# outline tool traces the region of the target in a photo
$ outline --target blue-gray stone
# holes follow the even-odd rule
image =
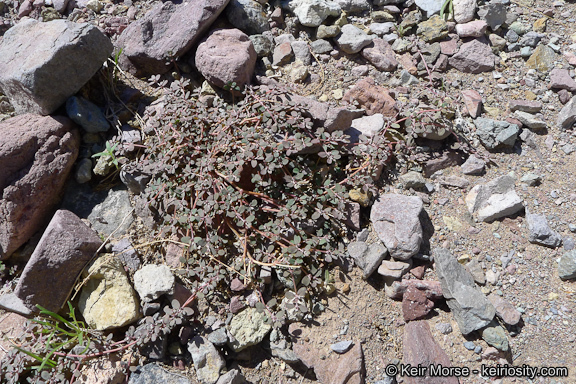
[[[86,131],[91,133],[106,132],[110,127],[110,125],[101,109],[96,105],[89,101],[81,97],[71,96],[66,102],[66,111],[69,117]]]
[[[469,341],[465,342],[464,343],[464,347],[469,350],[475,350],[476,347],[474,343],[475,342]]]
[[[130,376],[129,384],[155,384],[159,383],[166,384],[192,384],[186,377],[168,372],[156,364],[148,364],[143,366],[138,367]]]
[[[562,237],[558,233],[554,231],[549,227],[545,215],[531,214],[527,209],[526,214],[526,220],[528,225],[529,231],[529,240],[530,242],[554,248],[559,247],[562,243]]]
[[[330,348],[335,352],[341,354],[346,353],[353,345],[353,341],[349,340],[345,341],[342,341],[331,345]]]
[[[576,278],[576,253],[575,249],[565,253],[560,259],[558,266],[558,273],[560,278],[564,280]]]

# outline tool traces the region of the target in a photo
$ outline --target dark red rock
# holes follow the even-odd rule
[[[418,279],[422,279],[424,276],[426,271],[426,267],[424,265],[420,265],[415,267],[410,270],[410,273]]]
[[[198,46],[195,57],[195,64],[207,81],[219,87],[223,87],[229,83],[235,82],[240,88],[249,83],[253,74],[257,58],[257,54],[251,41],[247,35],[238,29],[220,29],[214,31]]]
[[[564,105],[569,102],[572,97],[572,93],[564,89],[561,89],[558,93],[559,101]]]
[[[427,298],[426,293],[412,285],[413,286],[409,286],[403,296],[402,303],[403,318],[406,322],[414,320],[420,319],[426,316],[434,306],[433,302]]]
[[[235,278],[231,281],[230,285],[230,289],[235,292],[240,292],[246,289],[245,285],[237,278]]]
[[[79,152],[79,135],[73,122],[67,118],[26,114],[17,116],[0,123],[0,194],[0,260],[6,259],[47,223],[51,212],[59,201],[63,190],[65,181],[73,166]]]
[[[440,365],[445,368],[452,366],[449,357],[439,344],[435,340],[431,332],[427,321],[423,320],[408,322],[404,328],[403,347],[403,364],[410,364],[415,367],[421,365],[428,368],[431,364]],[[407,384],[459,384],[458,378],[454,376],[442,377],[437,376],[433,377],[429,376],[430,371],[426,369],[426,375],[414,377],[405,376],[403,381]]]
[[[428,160],[424,165],[424,175],[427,179],[434,173],[440,170],[453,166],[461,165],[465,160],[463,154],[458,152],[452,151],[447,151],[442,153],[440,157]]]
[[[80,273],[91,260],[102,243],[100,237],[72,212],[64,210],[58,210],[53,217],[41,238],[29,261],[24,269],[14,293],[30,309],[37,312],[36,303],[49,310],[57,312],[63,307]]]
[[[178,58],[188,51],[196,44],[228,4],[229,0],[192,0],[187,2],[175,3],[170,1],[157,4],[141,18],[129,25],[118,38],[116,46],[123,51],[118,62],[122,68],[138,76],[145,76],[164,73],[169,70],[171,61]]]
[[[361,107],[365,109],[367,115],[372,115],[376,113],[380,113],[387,117],[394,117],[398,112],[395,101],[389,94],[388,89],[380,86],[376,85],[373,78],[367,77],[358,82],[349,90],[345,94],[343,100],[350,103],[357,102]]]
[[[497,316],[503,320],[507,324],[511,325],[515,325],[519,322],[521,317],[521,313],[517,310],[515,306],[503,298],[493,293],[488,296],[488,299],[492,304],[495,307]]]

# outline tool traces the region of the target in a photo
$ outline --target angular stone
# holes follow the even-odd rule
[[[414,367],[422,366],[427,367],[433,364],[445,367],[451,367],[451,363],[450,359],[446,353],[434,338],[431,332],[428,322],[424,319],[407,323],[404,330],[403,345],[403,363],[412,365]],[[459,384],[458,378],[451,376],[446,377],[430,376],[430,371],[428,368],[423,376],[404,377],[405,384]]]
[[[386,295],[392,299],[397,300],[402,300],[404,293],[412,286],[420,290],[424,291],[426,295],[429,299],[434,300],[442,299],[443,297],[441,285],[439,281],[406,279],[399,281],[395,281],[390,284],[390,288],[385,291]]]
[[[427,20],[418,24],[417,33],[424,41],[429,43],[441,40],[445,38],[448,34],[448,28],[446,22],[436,14]]]
[[[263,6],[259,2],[252,0],[230,0],[225,11],[227,18],[234,27],[240,29],[248,35],[260,34],[270,29],[267,16]]]
[[[443,248],[436,248],[433,253],[435,262],[436,271],[442,286],[442,291],[444,295],[462,334],[466,335],[487,326],[493,319],[495,315],[495,308],[479,290],[477,290],[473,278],[467,270],[453,257],[449,251]]]
[[[400,181],[404,184],[404,188],[408,189],[412,188],[417,189],[423,188],[426,184],[426,180],[420,172],[410,171],[405,174],[399,177]]]
[[[90,328],[101,331],[125,326],[138,320],[140,316],[140,304],[135,292],[129,281],[123,266],[119,259],[112,254],[104,254],[97,259],[82,273],[83,283],[79,298],[79,309]]]
[[[376,243],[368,245],[363,242],[351,242],[348,246],[348,254],[354,259],[356,264],[363,270],[363,278],[366,279],[372,275],[378,268],[388,253],[387,249],[381,243]]]
[[[8,352],[14,349],[14,346],[10,340],[18,340],[25,332],[25,327],[27,320],[27,318],[15,313],[3,314],[0,320],[0,361],[5,361],[4,358]]]
[[[123,236],[127,233],[130,226],[134,220],[133,210],[131,205],[130,198],[128,191],[121,189],[110,189],[104,201],[98,205],[94,206],[87,218],[90,222],[93,229],[107,237],[111,235],[117,238]]]
[[[510,123],[506,121],[497,121],[492,119],[482,118],[476,118],[474,122],[477,129],[476,134],[484,146],[488,149],[496,149],[500,147],[512,147],[515,143],[520,128],[515,124]]]
[[[357,102],[361,107],[365,109],[367,115],[371,115],[379,113],[386,117],[394,117],[397,113],[397,108],[395,100],[390,95],[387,89],[376,85],[374,79],[370,77],[361,80],[345,93],[343,100],[350,103]]]
[[[517,310],[515,306],[498,295],[493,293],[488,296],[488,299],[492,304],[495,308],[497,316],[508,325],[515,325],[519,322],[521,317],[521,313]]]
[[[410,258],[418,252],[422,239],[422,228],[419,217],[423,209],[423,204],[421,198],[394,194],[384,194],[378,198],[372,207],[370,218],[376,232],[390,253],[391,257],[400,260],[406,260]]]
[[[327,17],[332,16],[336,17],[340,15],[341,9],[337,3],[332,1],[318,0],[299,0],[295,1],[289,1],[289,7],[297,17],[299,22],[304,26],[309,27],[318,27]]]
[[[557,117],[557,124],[563,128],[563,129],[567,129],[571,128],[576,121],[576,96],[571,98],[569,102],[564,106],[560,112]]]
[[[222,371],[225,369],[226,365],[225,361],[213,344],[207,339],[201,336],[196,336],[188,342],[188,350],[191,355],[198,380],[203,384],[215,384],[218,380]]]
[[[347,24],[341,27],[341,33],[335,40],[338,46],[341,50],[347,54],[354,54],[359,52],[365,47],[370,44],[372,40],[372,36],[367,35],[366,33],[359,28],[351,24]]]
[[[237,29],[219,29],[210,33],[206,39],[198,46],[195,56],[195,65],[208,82],[222,88],[228,84],[235,82],[240,88],[249,83],[253,74],[257,58],[257,55],[252,42],[246,34]]]
[[[570,72],[566,69],[554,68],[549,73],[550,78],[550,82],[549,87],[553,89],[565,89],[571,92],[576,92],[576,81],[570,76]]]
[[[493,321],[485,328],[481,332],[482,337],[484,341],[488,344],[506,353],[509,349],[509,344],[507,336],[505,331],[497,322]]]
[[[475,74],[493,70],[495,66],[495,57],[489,45],[482,42],[476,39],[465,43],[464,43],[456,54],[449,58],[449,64],[453,67],[462,72]]]
[[[427,297],[425,292],[414,287],[415,286],[410,286],[406,291],[403,296],[402,301],[402,307],[403,317],[406,322],[409,321],[420,319],[426,316],[434,306],[434,303],[429,299]]]
[[[0,124],[1,135],[0,140],[0,218],[0,260],[6,259],[46,223],[52,210],[61,197],[66,179],[72,169],[79,150],[79,135],[72,122],[64,117],[41,116],[26,114],[6,120]]]
[[[237,369],[232,369],[224,374],[220,376],[220,377],[216,384],[245,384],[247,381]]]
[[[506,22],[507,8],[506,4],[501,0],[494,0],[489,3],[480,7],[478,11],[478,16],[483,20],[485,20],[492,30],[495,31],[503,24]]]
[[[516,111],[520,111],[528,113],[537,113],[541,111],[542,107],[542,103],[538,101],[522,100],[510,100],[509,105],[510,111],[514,112]]]
[[[411,260],[409,258],[408,262],[400,262],[387,260],[383,260],[379,268],[378,269],[378,273],[386,278],[386,277],[394,279],[399,279],[411,268],[412,264]]]
[[[526,62],[526,67],[530,69],[535,69],[539,71],[544,73],[548,73],[554,66],[554,62],[559,58],[557,54],[550,47],[543,45],[538,45],[530,57]]]
[[[472,275],[475,282],[483,286],[486,282],[486,277],[481,265],[480,264],[476,258],[472,259],[467,263],[466,263],[465,267],[470,273]]]
[[[562,239],[561,235],[551,229],[548,225],[545,215],[537,214],[532,214],[526,209],[526,221],[528,225],[529,233],[529,242],[538,244],[553,248],[559,247],[562,243]]]
[[[427,18],[430,18],[432,15],[437,14],[440,12],[443,2],[443,0],[415,0],[415,4],[425,13]]]
[[[271,324],[265,322],[266,314],[258,312],[258,310],[254,308],[246,308],[246,309],[234,316],[229,326],[229,331],[234,339],[228,343],[229,347],[238,352],[250,346],[260,343],[272,328]]]
[[[454,20],[458,23],[465,23],[470,21],[474,19],[476,10],[477,4],[476,0],[453,0]]]
[[[481,159],[472,154],[469,157],[464,164],[461,165],[461,169],[464,174],[469,175],[480,175],[484,173],[485,169],[485,162]]]
[[[119,60],[119,65],[139,77],[165,73],[169,70],[172,60],[179,58],[193,47],[228,4],[229,0],[192,0],[188,2],[176,3],[170,1],[156,5],[142,17],[128,26],[119,37],[116,43],[117,48],[122,50]]]
[[[33,19],[28,19],[20,22],[6,32],[0,44],[0,87],[11,102],[18,114],[28,113],[51,114],[82,87],[100,68],[112,52],[113,46],[109,39],[94,25],[87,23],[80,24],[65,20],[55,20],[48,22],[39,22]]]
[[[486,184],[480,185],[476,185],[468,194],[465,199],[466,204],[470,213],[477,214],[478,219],[482,221],[491,221],[503,217],[511,215],[523,209],[523,204],[521,199],[516,193],[514,189],[514,178],[508,175],[504,175],[493,180]]]
[[[572,250],[565,253],[560,259],[558,266],[558,273],[560,278],[564,280],[572,279],[576,279],[576,250]]]
[[[380,130],[384,128],[385,122],[384,116],[381,114],[372,114],[374,115],[365,116],[352,120],[351,128],[345,131],[350,137],[351,142],[355,143],[359,142],[359,136],[363,135],[370,138],[376,135]]]
[[[529,113],[520,111],[516,111],[513,116],[518,119],[523,125],[531,129],[542,129],[546,128],[547,124],[543,121],[538,119],[533,115]]]
[[[148,264],[137,271],[134,275],[134,286],[141,299],[148,302],[156,299],[165,294],[171,295],[174,291],[175,279],[169,268],[165,265]]]
[[[487,29],[487,25],[485,21],[481,20],[472,21],[465,23],[456,25],[456,32],[460,38],[470,37],[474,37],[476,38],[484,36]]]
[[[372,39],[372,44],[364,48],[361,53],[363,57],[367,59],[373,66],[379,70],[388,72],[393,71],[397,68],[398,62],[396,59],[395,54],[391,47],[385,40],[381,39]]]
[[[155,383],[170,384],[191,384],[190,380],[179,374],[172,373],[164,369],[158,364],[153,363],[138,367],[135,371],[130,374],[130,379],[128,384],[151,384]]]
[[[96,233],[85,225],[78,217],[69,211],[59,210],[54,215],[39,242],[24,270],[14,292],[30,310],[37,311],[36,303],[49,310],[58,312],[64,305],[79,275],[88,262],[92,259],[102,242]]]
[[[467,110],[471,117],[474,118],[480,116],[482,108],[482,97],[477,91],[473,90],[463,90],[461,93]]]

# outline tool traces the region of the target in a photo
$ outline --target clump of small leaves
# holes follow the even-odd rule
[[[210,279],[213,285],[230,282],[232,276],[241,275],[248,283],[257,281],[259,267],[274,268],[279,274],[298,268],[311,278],[321,281],[323,268],[344,252],[342,238],[346,233],[345,220],[349,209],[348,190],[355,188],[376,192],[374,180],[390,158],[390,143],[384,134],[368,138],[361,135],[359,143],[350,143],[349,137],[340,131],[330,132],[315,127],[305,111],[286,94],[274,89],[246,88],[242,100],[233,104],[216,97],[210,107],[202,103],[200,94],[187,91],[187,81],[175,81],[169,86],[154,79],[153,84],[163,87],[165,95],[164,113],[156,122],[154,135],[148,141],[146,154],[140,159],[144,166],[155,168],[155,173],[145,193],[152,209],[160,214],[162,223],[157,236],[165,238],[177,236],[188,248],[188,255],[180,260],[186,265],[181,272],[197,284]]]

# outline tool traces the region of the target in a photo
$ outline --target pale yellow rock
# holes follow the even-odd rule
[[[541,33],[546,31],[546,25],[548,18],[546,17],[544,17],[539,19],[534,22],[533,27],[533,31]]]
[[[443,220],[445,224],[450,231],[457,231],[461,230],[463,226],[462,224],[457,218],[449,216],[443,216]]]
[[[343,90],[341,89],[337,89],[332,91],[332,95],[335,100],[341,100],[343,97]]]
[[[82,278],[84,283],[81,290],[79,302],[79,309],[90,328],[98,330],[106,330],[125,326],[134,322],[140,318],[139,303],[136,293],[130,283],[120,260],[111,254],[105,254],[94,261],[87,270],[83,271]]]
[[[490,107],[484,106],[484,109],[487,114],[492,117],[497,117],[501,115],[502,114],[502,110],[498,108],[494,107]]]
[[[359,203],[361,206],[366,207],[370,204],[371,195],[368,191],[368,193],[362,191],[362,189],[358,188],[357,189],[353,189],[349,191],[349,198],[353,201]]]
[[[471,259],[470,255],[466,254],[463,254],[459,256],[458,259],[457,259],[460,264],[464,265],[471,261]]]
[[[550,294],[549,292],[548,299],[549,301],[553,301],[558,299],[559,295],[557,293],[553,292],[551,292]]]
[[[246,309],[234,316],[229,326],[229,332],[234,337],[235,341],[227,343],[236,353],[248,347],[260,343],[272,328],[271,324],[266,322],[267,315],[263,312],[259,312],[256,308],[246,308]]]
[[[319,98],[319,101],[324,102],[328,101],[329,99],[329,98],[326,94],[322,94]]]

